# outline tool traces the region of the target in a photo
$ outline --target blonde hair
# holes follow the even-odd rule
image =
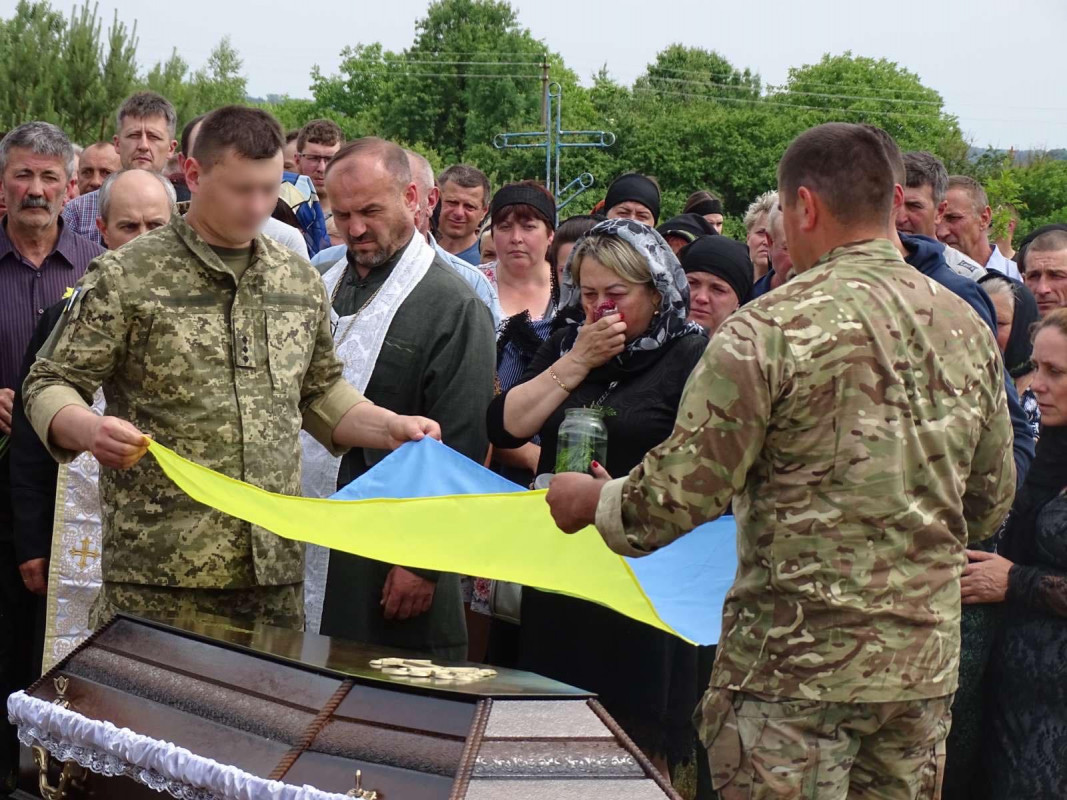
[[[770,190],[758,196],[754,202],[750,204],[744,216],[743,220],[746,230],[746,234],[751,233],[761,215],[768,215],[773,207],[777,206],[778,202],[778,196],[776,190]]]
[[[634,248],[624,241],[615,236],[589,235],[579,241],[570,257],[570,268],[574,286],[580,286],[581,265],[587,257],[594,259],[624,280],[633,284],[645,285],[654,288],[651,270],[645,258]]]

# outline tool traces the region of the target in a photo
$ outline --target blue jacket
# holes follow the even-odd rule
[[[309,256],[314,256],[322,249],[329,247],[331,243],[328,235],[325,217],[314,186],[309,177],[295,173],[283,172],[279,195],[292,209],[298,220],[308,248]]]
[[[968,303],[989,326],[995,337],[997,329],[995,308],[984,290],[975,282],[957,274],[949,268],[944,258],[944,245],[937,241],[920,235],[911,235],[900,233],[900,238],[908,253],[905,261],[932,280],[944,286]],[[1005,369],[1005,386],[1010,417],[1014,432],[1013,452],[1016,469],[1016,489],[1021,487],[1034,457],[1035,443],[1013,381]]]

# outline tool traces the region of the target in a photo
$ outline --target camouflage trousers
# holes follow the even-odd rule
[[[940,798],[945,762],[945,745],[950,726],[952,696],[914,701],[878,703],[840,703],[776,698],[712,688],[705,695],[694,718],[708,754],[714,788],[718,790],[721,800],[805,799],[832,800],[859,798],[883,800],[936,800]]]
[[[304,600],[302,583],[273,586],[260,586],[243,589],[212,589],[152,586],[104,581],[89,614],[89,626],[95,630],[119,612],[192,620],[205,615],[224,617],[246,625],[258,623],[297,630],[304,630]]]

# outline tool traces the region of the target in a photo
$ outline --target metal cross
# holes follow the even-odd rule
[[[80,562],[78,566],[83,569],[87,567],[87,558],[97,559],[100,555],[99,551],[93,550],[90,547],[91,541],[87,536],[82,539],[81,549],[73,548],[68,552],[73,556],[80,557]]]
[[[556,201],[557,213],[584,191],[594,185],[595,179],[591,173],[585,172],[561,188],[560,183],[560,162],[563,148],[586,147],[606,148],[612,146],[617,139],[613,132],[587,130],[583,131],[563,131],[561,122],[562,88],[558,82],[545,87],[544,106],[547,110],[545,129],[538,131],[497,134],[492,142],[497,149],[518,149],[545,148],[546,188],[553,193]],[[573,137],[591,137],[592,141],[567,141]]]

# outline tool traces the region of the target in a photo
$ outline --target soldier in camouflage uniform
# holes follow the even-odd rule
[[[194,194],[187,215],[94,260],[25,382],[25,406],[31,423],[57,461],[70,461],[80,450],[91,450],[102,464],[100,486],[103,514],[102,589],[90,621],[97,626],[115,612],[209,613],[297,628],[303,627],[303,545],[202,506],[178,490],[152,458],[143,460],[146,433],[189,459],[272,492],[300,494],[300,427],[338,455],[353,446],[394,447],[402,441],[440,433],[437,424],[418,417],[402,417],[372,405],[342,378],[342,366],[334,352],[327,297],[320,276],[307,262],[256,231],[275,204],[284,139],[276,121],[262,111],[228,106],[205,118],[186,172]],[[108,417],[95,416],[86,405],[101,384],[107,401]]]
[[[959,657],[960,581],[967,543],[992,536],[1011,504],[1014,488],[1012,437],[997,346],[988,327],[957,296],[909,268],[886,238],[894,184],[891,167],[878,137],[860,126],[830,124],[807,131],[791,145],[778,170],[790,250],[799,274],[790,283],[736,312],[717,333],[686,387],[673,435],[623,480],[573,475],[556,476],[548,498],[560,528],[571,531],[593,520],[611,549],[626,556],[643,556],[721,514],[732,500],[737,523],[738,572],[723,610],[723,631],[711,684],[694,719],[710,757],[714,785],[723,798],[933,798],[939,795]]]

